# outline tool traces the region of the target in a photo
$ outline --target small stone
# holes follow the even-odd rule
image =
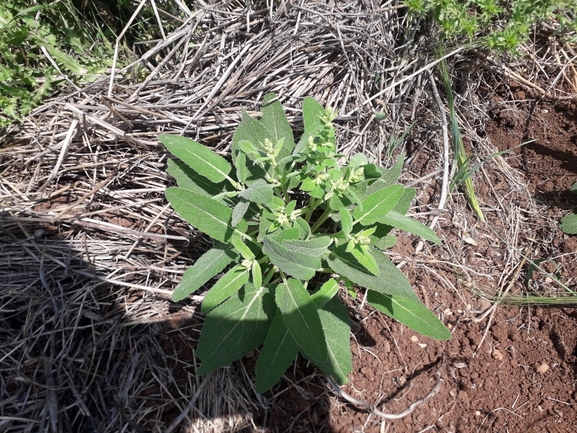
[[[488,300],[481,298],[478,302],[478,309],[483,312],[490,308],[492,304]]]
[[[418,343],[419,339],[418,341],[418,337],[413,335],[410,339],[413,343]]]
[[[502,353],[497,349],[493,349],[491,356],[496,360],[500,361],[503,360],[504,357]]]
[[[547,363],[543,362],[539,364],[538,363],[535,367],[535,370],[540,374],[546,374],[549,369],[550,368]]]

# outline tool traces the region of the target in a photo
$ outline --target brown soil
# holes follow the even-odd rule
[[[433,374],[442,368],[442,388],[438,394],[406,418],[388,421],[333,397],[328,402],[324,393],[327,385],[304,364],[290,373],[276,391],[282,393],[271,410],[261,412],[260,422],[272,431],[381,432],[577,432],[577,312],[574,308],[558,308],[499,306],[491,313],[489,302],[469,289],[496,295],[504,289],[512,295],[526,293],[527,264],[508,268],[506,247],[495,235],[512,230],[491,212],[492,203],[500,200],[506,203],[509,195],[496,164],[489,163],[475,180],[481,205],[485,207],[490,229],[467,213],[454,212],[443,218],[437,232],[444,241],[443,247],[427,250],[417,256],[410,239],[401,239],[395,250],[403,260],[415,256],[404,269],[424,300],[452,330],[453,336],[449,342],[440,342],[419,336],[407,328],[360,304],[352,305],[354,370],[343,390],[354,398],[372,403],[383,412],[398,413],[427,394],[434,384]],[[577,120],[575,103],[553,103],[530,98],[521,88],[514,85],[502,87],[493,101],[487,131],[489,142],[501,152],[529,140],[533,141],[506,154],[505,160],[529,187],[512,197],[521,219],[531,230],[521,229],[516,247],[532,259],[545,258],[542,264],[547,271],[557,274],[575,290],[577,239],[563,234],[558,227],[558,218],[577,205],[567,190],[577,179]],[[529,290],[534,295],[551,295],[552,279],[536,270],[531,275]],[[436,168],[427,166],[428,157],[417,155],[409,171],[422,175]],[[538,215],[527,212],[530,201],[541,210]],[[467,268],[479,271],[474,279],[467,278]],[[425,190],[420,198],[426,204],[427,194]],[[501,278],[485,269],[496,269]]]

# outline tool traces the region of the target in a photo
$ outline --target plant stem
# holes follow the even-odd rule
[[[312,227],[311,230],[313,233],[329,218],[332,213],[331,209],[327,207],[327,208],[321,216],[315,223]]]

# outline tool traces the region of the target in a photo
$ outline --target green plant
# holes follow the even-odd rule
[[[450,78],[445,60],[439,63],[439,68],[444,85],[448,103],[451,126],[451,132],[453,140],[453,147],[456,163],[456,171],[450,186],[451,191],[458,186],[462,186],[465,197],[475,214],[481,221],[485,221],[485,218],[476,196],[471,176],[476,169],[470,167],[470,158],[467,157],[461,135],[452,92]]]
[[[577,214],[572,213],[566,216],[561,219],[561,228],[565,233],[570,234],[577,234]],[[571,186],[571,192],[577,195],[577,182]]]
[[[335,132],[332,122],[335,114],[308,97],[303,102],[304,132],[297,144],[280,103],[270,94],[265,97],[260,121],[245,114],[232,139],[231,165],[227,160],[200,144],[181,136],[161,135],[160,140],[178,160],[168,160],[168,171],[177,181],[178,187],[167,188],[166,196],[175,210],[194,227],[214,239],[214,247],[204,254],[185,273],[173,296],[174,301],[181,300],[227,269],[206,293],[201,309],[206,315],[196,354],[202,362],[197,374],[206,374],[241,357],[261,345],[262,349],[256,365],[256,387],[260,393],[273,386],[300,353],[342,385],[352,368],[349,341],[349,320],[346,307],[336,294],[343,285],[353,297],[356,285],[366,288],[367,301],[381,311],[423,334],[438,339],[448,339],[451,333],[420,301],[403,275],[382,251],[394,244],[393,226],[417,234],[435,243],[440,241],[431,229],[405,216],[416,190],[396,184],[402,165],[402,157],[389,171],[370,163],[364,155],[356,154],[349,159],[336,153]]]
[[[445,41],[452,41],[465,39],[470,43],[501,51],[515,51],[518,45],[529,38],[531,29],[534,23],[553,19],[560,24],[558,31],[571,30],[576,31],[577,25],[574,15],[575,11],[575,0],[514,0],[510,1],[490,0],[405,0],[404,4],[409,8],[410,12],[420,17],[431,16],[438,25],[442,36]]]
[[[55,2],[35,2],[24,0],[4,0],[0,9],[0,94],[0,129],[25,115],[56,89],[58,85],[64,83],[66,77],[74,82],[86,82],[96,79],[111,63],[113,48],[98,26],[82,21],[70,0]]]

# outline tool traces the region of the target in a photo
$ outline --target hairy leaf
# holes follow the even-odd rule
[[[247,268],[241,265],[237,265],[231,269],[216,282],[206,294],[201,307],[201,312],[205,313],[213,309],[236,292],[248,282],[250,272]]]
[[[231,218],[231,227],[237,227],[240,222],[245,215],[248,210],[251,202],[246,200],[242,199],[234,206]]]
[[[181,136],[162,134],[158,138],[166,147],[168,151],[180,159],[186,164],[200,174],[213,182],[218,183],[223,181],[227,178],[231,168],[230,164],[222,157],[218,155],[207,147],[190,139]]]
[[[303,218],[299,217],[297,217],[293,225],[299,229],[299,239],[302,239],[307,240],[311,235],[311,230],[310,226]]]
[[[407,213],[416,194],[416,189],[412,188],[405,188],[403,195],[398,202],[393,210],[403,215]]]
[[[577,234],[577,215],[575,214],[570,214],[560,219],[562,220],[561,221],[561,225],[560,227],[565,233],[570,234]]]
[[[246,182],[248,175],[246,156],[245,153],[238,152],[235,157],[235,164],[236,172],[238,180],[243,184]]]
[[[353,220],[349,210],[344,207],[340,209],[340,217],[341,227],[343,232],[345,236],[347,236],[351,233],[353,226]]]
[[[231,247],[223,245],[218,245],[202,255],[195,263],[195,264],[187,269],[180,283],[173,293],[172,297],[173,301],[177,302],[185,298],[193,293],[212,278],[220,272],[237,257],[236,253],[232,251]]]
[[[169,159],[167,162],[167,170],[168,174],[175,178],[178,186],[204,195],[208,197],[212,197],[222,192],[225,186],[226,182],[215,183],[200,175],[181,161]]]
[[[372,274],[376,276],[380,275],[379,267],[369,251],[356,246],[349,251],[357,260],[362,266]]]
[[[233,234],[239,235],[243,233],[237,229],[235,230],[230,224],[232,217],[232,210],[225,205],[213,199],[199,193],[181,188],[174,187],[166,189],[166,197],[176,212],[194,227],[211,237],[222,242],[226,242]]]
[[[322,326],[325,334],[328,354],[328,359],[324,362],[313,362],[320,368],[322,372],[333,377],[338,384],[343,385],[347,383],[347,376],[352,370],[352,359],[350,347],[350,319],[346,308],[338,297],[334,297],[321,309],[318,311]],[[306,357],[306,354],[302,354]]]
[[[353,215],[356,221],[365,226],[371,225],[378,221],[388,212],[393,209],[403,194],[404,188],[400,185],[391,185],[372,194],[365,198],[362,202],[362,206],[357,207],[354,211]]]
[[[327,249],[332,242],[331,238],[327,236],[320,236],[322,237],[313,238],[305,240],[284,240],[283,245],[292,250],[302,252],[306,254],[315,256],[322,257],[328,253]]]
[[[305,97],[303,101],[303,114],[304,124],[305,130],[317,130],[322,124],[320,119],[324,115],[325,111],[324,107],[320,104],[312,97]]]
[[[284,283],[277,286],[276,291],[276,304],[282,312],[283,321],[297,344],[309,357],[318,362],[323,362],[327,360],[327,350],[325,338],[318,311],[310,295],[300,281],[290,278]]]
[[[380,182],[382,182],[387,186],[391,185],[397,182],[401,173],[404,161],[406,154],[402,152],[397,158],[396,162],[390,169],[386,169],[379,167],[382,174],[381,179],[380,177]]]
[[[263,114],[261,120],[261,122],[268,131],[273,144],[276,144],[279,140],[284,139],[283,147],[278,156],[279,159],[289,156],[295,147],[294,139],[292,129],[287,119],[281,104],[278,100],[274,102],[269,102],[277,97],[273,94],[267,94],[263,99],[263,104],[261,109]]]
[[[198,375],[203,375],[240,358],[264,342],[275,310],[273,297],[268,288],[262,287],[258,289],[248,282],[243,288],[207,314],[200,338],[196,354],[202,362],[197,371]]]
[[[240,192],[239,196],[245,199],[259,204],[268,205],[272,202],[273,198],[273,186],[262,179],[260,179],[251,184],[250,187]]]
[[[333,278],[331,278],[323,284],[320,289],[315,292],[311,296],[315,305],[318,309],[322,308],[329,300],[331,300],[338,291],[339,287],[338,282]]]
[[[393,210],[391,210],[378,221],[381,223],[386,224],[417,235],[436,244],[441,244],[440,240],[432,229],[416,220],[406,216]]]
[[[391,317],[397,320],[412,329],[424,335],[439,340],[446,340],[451,337],[451,333],[435,315],[423,304],[417,300],[409,299],[392,295],[386,295],[369,290],[367,296],[367,301],[376,308]]]
[[[297,356],[299,351],[299,347],[288,330],[284,322],[281,311],[278,310],[272,322],[259,357],[256,364],[256,388],[257,392],[262,393],[273,387],[280,379]]]
[[[385,254],[375,248],[371,247],[370,251],[378,266],[380,275],[378,277],[367,272],[357,261],[352,254],[346,252],[346,244],[337,248],[329,255],[327,262],[334,272],[345,277],[356,284],[383,294],[390,294],[409,299],[418,300],[418,298],[404,275],[390,260]]]
[[[308,280],[314,277],[316,272],[321,266],[321,260],[319,257],[290,249],[269,236],[265,236],[263,243],[263,252],[268,255],[271,262],[285,273],[301,280]]]

